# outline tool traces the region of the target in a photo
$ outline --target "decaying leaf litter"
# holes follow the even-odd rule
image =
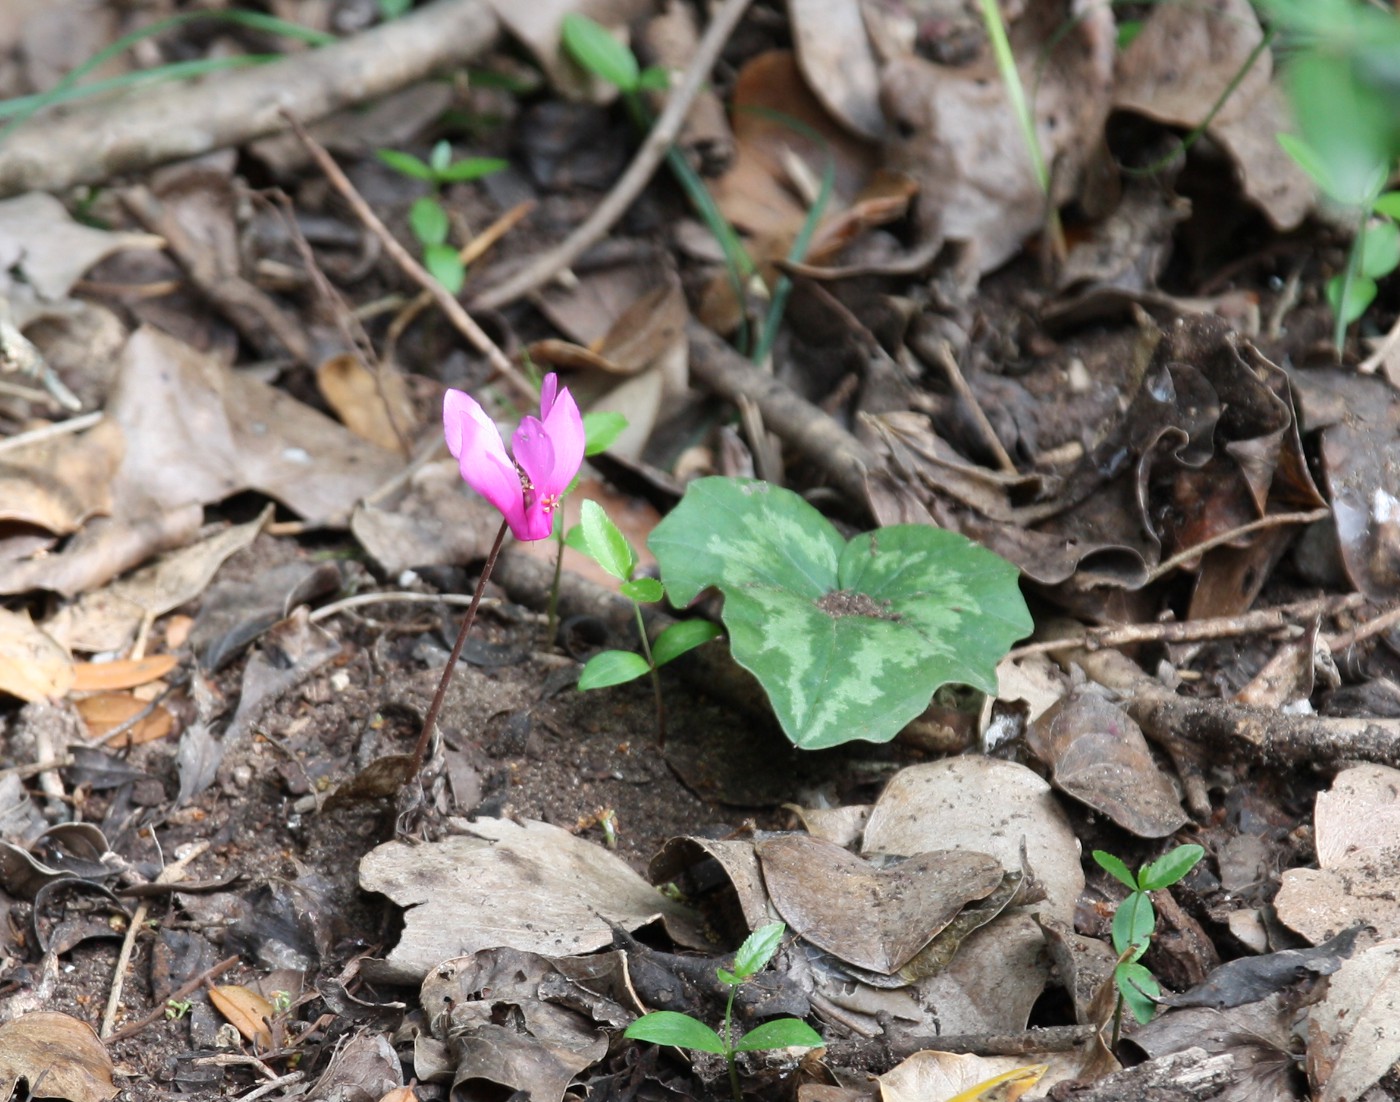
[[[1398,370],[1378,329],[1394,312],[1384,290],[1337,364],[1322,284],[1346,258],[1309,179],[1272,139],[1290,121],[1267,32],[1246,3],[1156,5],[1126,47],[1108,7],[1032,4],[1004,11],[1067,233],[1062,257],[1047,248],[1046,202],[974,8],[844,2],[532,4],[439,0],[393,20],[367,6],[284,3],[273,14],[339,40],[316,46],[235,21],[179,24],[104,63],[104,78],[189,57],[286,54],[280,61],[48,108],[0,137],[0,585],[1,885],[0,1057],[5,1097],[242,1097],[723,1096],[723,1062],[622,1040],[638,1013],[665,1008],[718,1024],[727,993],[714,974],[748,931],[781,919],[790,937],[735,1003],[742,1027],[787,1014],[815,1024],[827,1047],[745,1056],[743,1086],[756,1097],[1382,1098],[1395,1089],[1397,761]],[[579,662],[596,648],[635,645],[630,608],[567,550],[557,638],[545,638],[554,543],[508,547],[441,718],[442,741],[409,799],[401,771],[498,517],[464,488],[436,427],[444,386],[468,390],[511,419],[531,398],[530,369],[558,370],[586,409],[624,413],[629,425],[565,502],[600,501],[637,549],[697,475],[755,476],[803,492],[852,535],[886,524],[927,523],[968,536],[1018,567],[1036,627],[998,668],[996,696],[943,691],[894,743],[798,751],[782,736],[761,690],[712,643],[666,673],[671,730],[658,748],[643,690],[575,691]],[[1087,856],[1106,849],[1135,868],[1185,841],[1208,856],[1156,903],[1148,966],[1167,992],[1157,1018],[1113,1047],[1116,882]],[[137,26],[176,12],[17,4],[0,26],[6,94],[43,92]],[[468,274],[457,299],[423,276],[410,208],[426,191],[374,155],[385,148],[425,158],[445,139],[454,157],[503,156],[510,167],[437,193]],[[560,51],[559,26],[578,9],[677,74],[650,136]],[[758,331],[768,302],[724,272],[722,247],[660,166],[673,141],[746,244],[758,279],[792,284],[770,363],[755,368],[735,348]]]

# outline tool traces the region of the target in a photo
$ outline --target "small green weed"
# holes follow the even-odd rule
[[[394,150],[379,150],[377,155],[382,162],[397,172],[430,185],[432,193],[414,200],[409,212],[410,228],[422,247],[424,267],[454,296],[461,290],[465,279],[465,270],[457,249],[449,243],[450,218],[440,199],[441,188],[449,184],[474,180],[506,168],[507,162],[497,158],[467,158],[453,160],[450,142],[441,139],[433,148],[427,162],[407,153]]]
[[[1129,895],[1118,905],[1111,927],[1112,944],[1119,957],[1114,976],[1119,995],[1114,1017],[1113,1044],[1117,1044],[1122,1011],[1125,1003],[1138,1021],[1144,1024],[1152,1019],[1161,990],[1150,970],[1139,962],[1149,947],[1156,926],[1156,915],[1149,893],[1169,887],[1184,878],[1205,854],[1200,845],[1188,844],[1179,846],[1142,868],[1135,876],[1121,859],[1104,851],[1093,850],[1092,857],[1104,870],[1129,888]]]
[[[773,1019],[763,1023],[734,1040],[732,1018],[734,1000],[740,986],[766,967],[780,945],[786,929],[782,922],[774,922],[753,931],[736,952],[733,970],[717,969],[717,977],[730,989],[720,1033],[689,1015],[671,1011],[653,1012],[640,1017],[625,1030],[626,1038],[715,1054],[725,1057],[734,1101],[740,1102],[741,1096],[736,1061],[738,1052],[762,1051],[792,1047],[822,1047],[823,1038],[803,1021],[792,1017]]]
[[[640,604],[660,601],[665,595],[662,583],[654,578],[634,576],[638,560],[634,549],[596,501],[584,501],[581,508],[581,522],[569,534],[566,543],[592,558],[608,573],[621,581],[620,591],[633,605],[643,652],[608,650],[589,658],[577,683],[580,690],[598,689],[628,682],[648,674],[651,678],[656,706],[658,741],[664,741],[665,716],[658,671],[660,667],[720,634],[718,625],[699,619],[672,624],[659,635],[654,645],[648,640]]]

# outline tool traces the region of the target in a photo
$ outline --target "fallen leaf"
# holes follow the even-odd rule
[[[15,266],[44,299],[57,300],[66,298],[82,275],[98,261],[117,251],[128,248],[159,249],[164,247],[164,239],[151,234],[105,231],[76,222],[68,213],[62,202],[47,193],[35,191],[0,201],[0,255],[19,255]]]
[[[317,387],[343,424],[358,436],[389,452],[401,452],[416,425],[411,403],[402,374],[382,366],[377,374],[368,367],[359,356],[346,353],[324,360],[316,368]]]
[[[65,535],[77,530],[90,517],[112,510],[111,479],[123,456],[124,442],[120,428],[107,418],[85,433],[63,436],[22,447],[6,449],[0,471],[0,520],[35,526],[57,535]]]
[[[1307,1071],[1319,1102],[1351,1102],[1364,1096],[1400,1059],[1400,1016],[1395,1012],[1400,1003],[1400,939],[1387,939],[1352,957],[1330,978],[1326,997],[1309,1013]]]
[[[1025,739],[1033,754],[1050,768],[1053,785],[1140,837],[1159,838],[1172,834],[1188,820],[1170,780],[1159,770],[1141,730],[1126,712],[1094,691],[1076,690],[1063,697],[1028,728]]]
[[[215,985],[208,989],[209,999],[214,1006],[239,1032],[245,1039],[261,1049],[268,1049],[272,1043],[270,1028],[265,1020],[275,1017],[276,1010],[270,1001],[260,994],[242,985]]]
[[[27,613],[0,608],[0,691],[27,701],[63,696],[72,688],[74,677],[72,661],[66,649],[49,634],[31,622]]]
[[[870,141],[879,141],[884,137],[885,121],[879,102],[879,74],[876,57],[867,36],[861,3],[857,0],[790,0],[788,9],[798,61],[809,87],[832,115],[851,131]]]
[[[102,663],[85,662],[74,665],[74,679],[71,689],[76,692],[87,692],[121,690],[135,688],[163,678],[178,665],[179,659],[174,654],[161,654],[138,659],[128,659]]]
[[[0,1099],[16,1098],[19,1080],[26,1081],[30,1097],[66,1099],[70,1102],[106,1102],[119,1092],[112,1081],[113,1065],[104,1045],[90,1026],[68,1015],[56,1012],[36,1011],[0,1024]]]
[[[1002,880],[1002,867],[990,856],[963,850],[945,850],[918,854],[881,869],[834,844],[799,834],[764,838],[756,846],[771,901],[788,925],[809,942],[858,967],[888,975],[899,971],[970,902],[988,896]]]
[[[75,707],[87,728],[89,737],[99,739],[113,728],[128,721],[150,705],[125,692],[100,692],[75,701]],[[121,747],[142,744],[169,736],[175,729],[175,717],[163,706],[158,705],[124,734],[113,741],[113,745]]]
[[[634,929],[663,917],[673,937],[697,948],[705,945],[687,909],[660,894],[614,854],[548,823],[480,818],[470,824],[470,834],[452,835],[439,842],[411,846],[393,842],[378,846],[360,861],[360,884],[365,890],[383,893],[405,909],[403,935],[382,966],[382,975],[400,983],[419,982],[442,960],[490,948],[505,947],[551,955],[583,953],[612,944],[610,921]]]
[[[882,1102],[1014,1102],[1042,1081],[1049,1069],[1049,1064],[1026,1064],[1024,1058],[1008,1056],[990,1057],[930,1050],[916,1053],[878,1078]],[[1066,1075],[1063,1070],[1045,1083],[1046,1088]]]

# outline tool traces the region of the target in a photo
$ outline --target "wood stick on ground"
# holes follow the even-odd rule
[[[429,273],[393,235],[370,207],[330,155],[292,114],[283,111],[283,116],[324,174],[349,205],[360,222],[375,235],[398,266],[427,292],[463,337],[486,358],[496,372],[514,387],[523,399],[533,401],[539,392],[481,328],[451,292]]]
[[[897,1044],[891,1044],[882,1036],[865,1039],[832,1040],[826,1047],[827,1057],[836,1065],[890,1066],[920,1051],[928,1050],[985,1056],[1018,1056],[1033,1057],[1040,1053],[1072,1051],[1093,1038],[1097,1029],[1091,1025],[1069,1025],[1028,1029],[1021,1032],[910,1037]]]
[[[222,271],[217,261],[217,251],[204,242],[195,240],[176,216],[143,184],[123,190],[122,200],[128,211],[148,230],[164,238],[167,247],[201,295],[229,320],[261,357],[270,359],[289,354],[299,365],[311,365],[311,343],[303,328],[269,296],[236,272]]]
[[[868,512],[867,476],[882,465],[865,446],[833,418],[770,375],[761,372],[731,348],[720,337],[693,320],[687,324],[691,373],[699,383],[737,405],[742,397],[752,400],[762,413],[764,425],[821,469],[852,504]]]
[[[135,938],[144,926],[150,907],[149,900],[143,900],[139,905],[130,923],[114,969],[114,978],[98,1036],[105,1039],[112,1035],[115,1018],[120,1005],[126,972],[134,946]],[[210,848],[210,841],[201,841],[193,844],[183,856],[163,869],[157,879],[157,883],[171,883],[182,879],[187,867]]]
[[[1358,607],[1367,601],[1361,594],[1319,597],[1270,608],[1256,610],[1232,616],[1183,621],[1114,625],[1084,630],[1072,639],[1043,640],[1016,647],[1007,655],[1013,661],[1035,654],[1063,650],[1068,644],[1083,646],[1091,650],[1147,642],[1181,643],[1214,640],[1252,634],[1266,634],[1288,629],[1319,616],[1327,616]]]
[[[670,93],[667,104],[629,166],[592,214],[557,246],[526,264],[524,268],[494,287],[488,287],[471,298],[474,310],[496,309],[540,288],[574,263],[582,253],[605,236],[643,190],[677,138],[694,99],[707,80],[720,52],[752,0],[724,0],[709,24],[682,79]]]
[[[279,112],[286,109],[307,120],[319,120],[334,111],[383,96],[415,82],[437,69],[462,64],[492,48],[498,38],[498,22],[484,0],[441,0],[320,50],[301,51],[277,62],[149,89],[76,107],[60,118],[47,111],[23,125],[0,146],[0,198],[34,190],[60,192],[78,184],[98,184],[122,173],[135,172],[280,132],[285,127]]]
[[[236,954],[220,961],[193,977],[170,994],[167,998],[167,1002],[158,1006],[144,1017],[103,1038],[104,1042],[109,1045],[135,1035],[165,1016],[169,1000],[179,1000],[190,994],[238,964],[240,959]]]
[[[1070,643],[1054,656],[1063,666],[1079,665],[1092,680],[1122,694],[1126,710],[1152,740],[1174,752],[1227,761],[1242,759],[1267,765],[1325,766],[1347,761],[1365,761],[1400,767],[1400,720],[1293,715],[1219,699],[1179,697],[1116,650],[1091,651]]]

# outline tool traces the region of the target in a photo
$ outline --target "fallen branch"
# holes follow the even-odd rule
[[[823,471],[852,504],[869,511],[866,478],[883,465],[859,440],[824,411],[804,399],[769,374],[759,371],[715,334],[693,320],[687,326],[692,377],[712,391],[737,405],[743,398],[754,402],[762,414],[764,425]]]
[[[338,110],[393,92],[442,67],[461,64],[493,47],[499,31],[495,17],[484,0],[442,0],[331,46],[290,56],[276,62],[85,105],[57,118],[48,111],[24,124],[0,148],[0,198],[32,190],[61,191],[78,184],[97,184],[122,173],[135,172],[274,134],[286,128],[280,112],[288,110],[307,120],[318,120]]]
[[[1123,695],[1123,705],[1147,736],[1173,754],[1229,760],[1239,758],[1266,765],[1323,765],[1355,760],[1400,767],[1400,720],[1298,715],[1211,698],[1190,698],[1177,695],[1116,650],[1092,651],[1071,643],[1052,653],[1063,666],[1078,665],[1094,681]]]

